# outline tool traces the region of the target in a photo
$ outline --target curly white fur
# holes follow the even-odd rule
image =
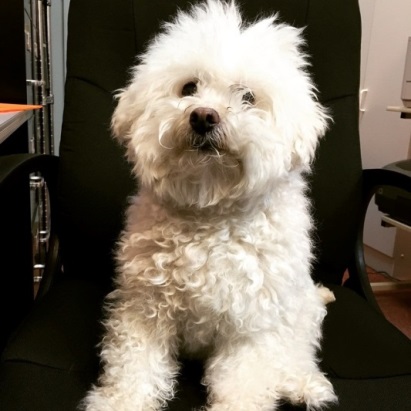
[[[132,81],[120,94],[112,125],[114,133],[127,147],[127,154],[142,188],[128,209],[126,227],[119,242],[117,256],[118,266],[117,287],[107,298],[107,317],[101,353],[104,369],[98,384],[88,394],[82,405],[88,411],[159,411],[174,394],[179,354],[202,355],[208,357],[204,379],[209,391],[208,411],[274,411],[280,399],[285,398],[294,403],[305,402],[308,409],[316,409],[336,400],[332,386],[318,368],[316,354],[321,338],[321,325],[326,312],[325,303],[334,300],[331,291],[313,284],[310,274],[311,254],[309,205],[305,193],[306,185],[302,173],[309,170],[319,137],[325,132],[327,115],[315,98],[313,85],[306,71],[307,61],[300,49],[302,43],[301,30],[277,23],[275,15],[251,24],[243,23],[236,4],[211,0],[192,8],[190,13],[180,13],[154,40],[135,68]],[[194,110],[205,107],[218,113],[218,123],[200,137],[209,141],[206,148],[197,145],[198,134],[190,123]]]

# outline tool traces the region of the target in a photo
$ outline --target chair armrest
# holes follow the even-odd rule
[[[383,186],[390,186],[402,189],[411,192],[411,177],[405,174],[390,169],[384,168],[379,169],[371,169],[363,170],[363,183],[365,199],[368,200],[366,205],[368,208],[368,204],[372,197],[378,189]]]
[[[389,186],[405,190],[411,193],[411,178],[405,174],[385,168],[379,169],[371,169],[363,170],[363,197],[360,223],[358,229],[353,260],[349,268],[350,277],[344,285],[348,286],[356,291],[364,297],[376,310],[381,311],[375,298],[368,277],[364,255],[363,242],[363,232],[365,219],[369,204],[375,193],[383,186]]]
[[[0,299],[0,322],[2,326],[0,338],[0,349],[7,337],[30,309],[34,301],[33,278],[33,245],[31,227],[32,214],[31,210],[30,177],[31,173],[40,173],[46,182],[49,196],[51,222],[56,212],[56,206],[58,166],[58,157],[47,155],[23,154],[0,156],[0,233],[1,243],[0,252],[2,289],[7,290],[9,304],[5,302],[6,298]],[[46,268],[43,275],[44,283],[42,281],[38,295],[43,295],[51,281],[50,277],[56,268],[55,262],[58,257],[58,241],[55,231],[55,224],[51,224],[48,251],[48,263],[55,266]],[[53,261],[50,255],[53,254]]]
[[[0,157],[0,190],[6,190],[10,188],[10,184],[12,185],[21,178],[24,178],[35,172],[41,172],[44,177],[47,181],[49,186],[54,188],[56,187],[58,167],[58,157],[52,155],[34,154],[15,154],[11,155],[5,155]]]

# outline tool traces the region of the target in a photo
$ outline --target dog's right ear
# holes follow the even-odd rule
[[[140,103],[138,99],[138,93],[133,83],[126,88],[120,90],[116,95],[118,102],[113,114],[111,122],[111,129],[114,137],[123,144],[126,144],[131,138],[132,125],[142,113],[141,101]]]

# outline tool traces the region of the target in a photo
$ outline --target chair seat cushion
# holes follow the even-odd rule
[[[321,363],[322,368],[329,376],[346,379],[364,379],[390,377],[411,374],[411,341],[394,326],[385,319],[382,314],[371,308],[366,301],[347,288],[336,286],[329,286],[335,294],[336,301],[327,306],[327,315],[324,322],[324,336],[322,344]]]
[[[0,401],[3,411],[25,410],[38,411],[56,410],[63,411],[73,411],[98,374],[98,360],[96,346],[100,337],[101,304],[104,297],[104,292],[91,283],[78,280],[69,280],[60,284],[41,300],[11,341],[3,355],[0,370]],[[333,410],[356,411],[373,411],[384,410],[409,411],[411,402],[411,342],[379,313],[374,310],[361,298],[349,289],[332,286],[337,301],[329,305],[324,325],[324,339],[321,354],[321,366],[331,379],[340,400],[339,405],[329,408]],[[176,397],[170,404],[169,411],[188,411],[205,403],[206,393],[200,382],[204,366],[199,362],[192,361],[184,363]],[[303,409],[284,404],[283,410]]]
[[[101,307],[105,292],[91,282],[71,279],[64,281],[52,288],[48,294],[38,302],[12,338],[3,353],[0,368],[0,409],[12,411],[19,410],[46,411],[50,410],[69,411],[76,410],[77,404],[91,384],[97,377],[99,364],[96,346],[100,337],[99,317],[101,319]]]

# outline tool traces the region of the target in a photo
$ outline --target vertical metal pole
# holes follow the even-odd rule
[[[48,120],[49,126],[49,146],[50,154],[54,154],[54,116],[52,108],[54,104],[54,99],[52,83],[52,75],[51,52],[51,0],[46,0],[46,5],[45,9],[46,17],[47,50],[47,63],[48,91],[47,102],[49,106],[49,116]]]
[[[42,105],[41,109],[35,111],[34,126],[34,144],[30,144],[34,152],[42,154],[54,154],[53,112],[52,108],[54,101],[52,92],[51,67],[51,25],[50,18],[51,0],[31,0],[31,12],[33,49],[32,62],[33,78],[28,81],[33,87],[34,104]],[[48,193],[46,185],[40,175],[33,175],[31,179],[32,205],[32,233],[34,254],[33,259],[33,274],[35,283],[41,281],[49,241],[50,225],[50,214]]]
[[[40,76],[41,104],[44,106],[41,110],[41,125],[42,131],[40,149],[42,154],[49,154],[51,153],[49,141],[50,137],[50,126],[49,122],[50,114],[50,103],[48,93],[49,88],[50,90],[50,83],[48,73],[48,68],[49,64],[48,59],[48,43],[46,23],[47,8],[42,0],[38,0],[37,4],[38,10],[38,27],[39,49],[40,65],[39,63],[40,71]]]

